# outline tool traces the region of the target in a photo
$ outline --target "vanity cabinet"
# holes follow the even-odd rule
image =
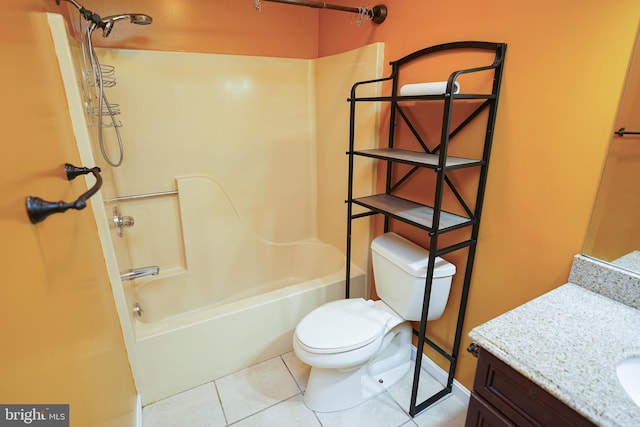
[[[582,416],[498,358],[484,349],[480,348],[477,368],[472,392],[468,409],[465,427],[493,427],[512,426],[525,427],[529,426],[554,427],[577,427],[596,426],[592,422]]]
[[[414,332],[417,336],[417,354],[422,356],[425,344],[431,347],[449,363],[447,385],[420,403],[417,399],[422,358],[418,356],[414,368],[409,414],[414,416],[451,392],[459,350],[483,203],[506,49],[506,44],[475,41],[442,44],[422,49],[390,63],[392,70],[390,77],[354,83],[350,96],[350,125],[347,212],[346,271],[346,297],[349,298],[352,220],[379,214],[384,220],[384,232],[407,225],[429,237],[429,258],[426,273],[420,325]],[[458,303],[449,301],[447,308],[458,313],[455,331],[447,348],[427,338],[427,319],[436,258],[462,250],[459,259],[466,258],[466,265],[458,263],[457,274],[464,275],[460,289],[455,291],[460,297]],[[383,146],[355,149],[357,105],[372,102],[382,104],[381,127],[389,129],[389,140]],[[379,194],[354,194],[354,162],[375,159],[380,172],[385,174],[386,184]],[[358,88],[389,81],[391,95],[383,96],[361,96]],[[425,83],[413,83],[405,74],[427,80],[435,76],[449,75],[447,81],[426,83],[440,87],[436,91],[408,90],[425,87]]]

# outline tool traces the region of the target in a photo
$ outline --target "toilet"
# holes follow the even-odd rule
[[[379,394],[403,378],[409,372],[411,359],[412,328],[409,321],[421,321],[423,300],[429,252],[393,232],[389,232],[375,238],[371,243],[373,270],[377,293],[382,300],[375,301],[358,298],[334,301],[318,307],[303,318],[297,326],[293,338],[293,347],[298,359],[312,367],[304,396],[305,405],[316,412],[333,412],[353,407]],[[429,308],[428,321],[441,317],[447,304],[452,278],[456,271],[456,266],[437,256],[435,263]]]

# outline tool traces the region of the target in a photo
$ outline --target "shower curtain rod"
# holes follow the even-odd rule
[[[379,24],[385,21],[387,14],[387,6],[380,4],[371,8],[355,7],[350,7],[330,4],[323,2],[296,0],[261,0],[264,1],[281,3],[299,6],[304,6],[314,8],[328,9],[368,15],[374,23]]]

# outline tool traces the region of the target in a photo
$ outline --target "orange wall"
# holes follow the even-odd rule
[[[80,164],[57,62],[45,15],[28,13],[45,9],[41,1],[23,0],[3,4],[3,24],[0,28],[0,52],[5,59],[0,70],[0,90],[4,101],[0,106],[4,166],[1,171],[2,212],[0,221],[2,277],[2,296],[0,300],[0,334],[3,343],[0,355],[0,403],[34,404],[69,403],[71,413],[71,426],[133,426],[135,421],[136,394],[93,217],[89,208],[81,212],[73,211],[52,216],[41,224],[32,225],[27,218],[24,204],[26,195],[38,196],[48,200],[73,200],[87,189],[81,178],[70,182],[64,178],[63,163]]]
[[[390,15],[382,25],[351,26],[335,13],[320,13],[319,56],[326,55],[374,41],[385,41],[386,58],[392,60],[425,46],[456,40],[482,40],[509,43],[480,235],[465,326],[465,331],[566,282],[573,255],[581,251],[613,125],[640,16],[640,2],[613,0],[605,6],[593,0],[518,2],[499,0],[484,2],[464,0],[452,7],[450,2],[409,2],[402,0],[386,0]],[[470,388],[476,361],[463,350],[456,378]],[[455,313],[448,311],[430,330],[438,337],[453,333]],[[402,227],[405,236],[424,244],[428,240],[419,232]],[[356,5],[356,1],[344,0],[342,4]],[[470,343],[465,336],[463,349]],[[454,283],[461,284],[460,274]]]
[[[313,9],[273,3],[263,3],[262,12],[255,11],[252,0],[179,1],[175,0],[137,0],[134,5],[128,0],[112,0],[108,2],[97,0],[79,1],[84,7],[93,11],[103,17],[128,12],[139,12],[152,16],[154,22],[149,26],[133,25],[124,20],[116,22],[114,29],[107,39],[97,35],[93,38],[97,46],[115,46],[140,49],[252,55],[298,58],[317,58],[318,13]],[[78,27],[76,9],[63,1],[63,11],[69,10],[72,25]]]
[[[640,2],[613,0],[604,5],[594,0],[516,2],[505,0],[482,2],[463,0],[452,7],[450,2],[409,2],[405,0],[386,0],[390,15],[382,25],[355,25],[348,14],[264,2],[262,14],[255,13],[251,0],[191,1],[187,2],[138,0],[134,9],[154,16],[155,22],[149,27],[135,26],[120,22],[106,43],[111,46],[148,49],[230,53],[308,58],[341,52],[376,41],[385,42],[386,56],[390,61],[422,47],[449,41],[474,39],[509,43],[482,225],[465,331],[565,282],[573,255],[580,253],[595,196],[640,15]],[[104,15],[130,11],[129,2],[88,0],[85,5]],[[467,386],[471,386],[475,360],[463,352],[457,378]],[[451,315],[446,315],[432,328],[436,333],[446,335],[453,329]],[[335,0],[339,4],[360,6],[356,0]],[[425,237],[412,233],[412,239],[425,244]]]

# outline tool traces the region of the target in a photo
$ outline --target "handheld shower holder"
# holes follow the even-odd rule
[[[151,24],[153,20],[150,16],[139,13],[128,13],[103,17],[87,9],[75,0],[65,0],[77,8],[81,15],[88,23],[85,37],[81,37],[84,68],[85,94],[84,106],[91,125],[98,128],[98,141],[102,156],[109,166],[117,167],[122,164],[124,156],[124,149],[121,135],[119,129],[123,124],[114,118],[121,112],[118,104],[110,103],[107,96],[104,92],[105,88],[112,87],[116,84],[113,66],[101,65],[92,43],[92,35],[96,28],[103,28],[102,37],[108,37],[111,32],[116,21],[128,19],[133,24]],[[116,160],[112,159],[105,147],[103,132],[104,128],[111,128],[117,140],[119,156]],[[60,205],[59,209],[70,209],[65,205]],[[61,4],[62,0],[55,0],[57,5]]]
[[[79,11],[85,20],[94,24],[99,27],[104,29],[105,23],[101,23],[102,19],[99,15],[90,10],[85,8],[76,1],[74,0],[66,0],[74,5]],[[55,0],[57,5],[60,6],[62,0]]]

